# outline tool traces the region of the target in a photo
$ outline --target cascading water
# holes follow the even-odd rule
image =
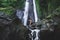
[[[37,24],[35,25],[35,29],[33,28],[33,29],[31,27],[33,27],[31,25],[30,26],[26,24],[29,24],[28,20],[29,20],[30,17],[32,21],[32,23],[35,23],[38,22],[38,16],[37,17],[36,4],[35,4],[35,0],[26,0],[26,2],[25,2],[25,8],[24,8],[24,12],[22,13],[17,11],[16,15],[18,16],[19,19],[21,19],[21,22],[23,20],[23,25],[31,31],[31,35],[32,35],[31,40],[40,40],[40,38],[38,36],[39,35],[40,29],[38,29],[38,27],[36,26]],[[20,15],[21,13],[23,16]],[[34,35],[35,35],[35,38],[34,38]],[[34,34],[35,31],[35,34]],[[20,15],[20,16],[19,15]],[[22,19],[21,18],[22,18]]]
[[[31,30],[32,38],[30,39],[35,40],[40,40],[38,36],[40,31],[39,29],[33,29],[35,30]],[[35,39],[33,35],[34,35],[34,31],[35,33],[36,38],[35,36]]]
[[[31,12],[33,16],[33,14],[34,12],[34,19],[33,19],[36,23],[38,20],[38,15],[37,17],[36,7],[35,0],[30,0],[29,2],[33,3],[29,5],[30,10],[29,10],[31,15]],[[32,29],[28,27],[28,28],[31,32],[31,36],[32,34],[31,40],[40,40],[38,36],[40,31],[38,28],[37,30],[37,28],[32,30]],[[31,11],[31,7],[33,8]],[[33,35],[35,35],[35,38],[34,37]],[[33,6],[31,6],[31,5],[32,5]],[[32,17],[31,16],[31,18],[32,18]],[[35,31],[35,34],[34,33]],[[33,11],[33,12],[32,12],[32,11]]]
[[[29,0],[26,0],[25,5],[24,17],[23,18],[24,22],[24,26],[28,25],[27,24],[28,14],[29,4]]]
[[[35,0],[33,0],[33,6],[34,10],[35,20],[36,23],[38,20],[38,18],[36,8]]]

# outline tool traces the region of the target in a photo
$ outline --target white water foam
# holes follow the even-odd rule
[[[29,5],[29,0],[26,0],[25,5],[24,18],[23,16],[24,22],[24,26],[27,26],[27,21],[28,17]],[[39,29],[35,29],[31,30],[28,26],[27,28],[31,31],[32,37],[31,39],[33,40],[39,40],[39,37],[38,37],[40,30]],[[33,0],[33,10],[34,8],[33,12],[34,10],[35,22],[39,21],[38,20],[38,18],[36,8],[35,0]],[[36,36],[35,39],[33,39],[34,32],[36,32]]]
[[[39,21],[38,20],[37,12],[36,9],[36,5],[35,0],[33,0],[33,6],[34,10],[35,22]]]
[[[30,0],[26,0],[25,5],[24,17],[23,16],[24,22],[24,26],[28,25],[27,24],[28,14],[29,5],[29,2],[28,1]]]
[[[32,38],[30,39],[34,40],[39,40],[39,37],[38,37],[40,30],[38,29],[33,29],[35,30],[31,30],[31,32]],[[34,32],[36,32],[36,36],[35,39],[33,39]]]

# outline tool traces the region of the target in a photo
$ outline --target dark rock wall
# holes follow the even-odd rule
[[[27,29],[21,26],[24,26],[22,25],[18,26],[15,19],[14,20],[9,17],[9,16],[2,12],[0,12],[0,40],[25,40],[25,37],[24,36]],[[17,21],[18,23],[18,20]],[[20,28],[20,29],[19,30],[19,28]]]
[[[20,23],[19,25],[17,25],[19,21],[17,20],[12,20],[10,17],[3,13],[2,15],[2,12],[0,12],[0,40],[30,40],[30,39],[28,35],[30,32],[27,28],[23,27],[24,26]],[[60,27],[59,29],[60,25],[59,22],[60,24],[60,18],[58,18],[58,15],[55,19],[55,21],[59,24],[55,26],[55,30],[53,32],[49,31],[45,30],[47,31],[41,31],[40,34],[40,39],[43,40],[60,40]]]

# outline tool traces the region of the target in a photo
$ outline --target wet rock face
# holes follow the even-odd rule
[[[22,26],[18,26],[20,27],[20,29],[18,28],[16,23],[15,23],[13,19],[12,19],[7,15],[2,12],[0,12],[0,40],[26,40],[28,38],[26,38],[28,35],[28,30]]]
[[[54,31],[50,31],[48,30],[44,31],[46,30],[40,32],[40,36],[41,40],[60,40],[60,15],[56,16],[53,18],[53,21],[57,23],[58,24],[53,23],[55,24],[50,23],[50,26],[53,27],[54,27]]]
[[[21,28],[18,30],[17,25],[12,21],[12,19],[7,15],[2,12],[0,12],[0,40],[30,40],[30,38],[29,38],[29,33],[31,32],[26,28],[22,26],[19,26]],[[41,31],[39,36],[41,40],[60,40],[60,28],[59,27],[60,27],[60,17],[59,16],[55,17],[54,21],[55,20],[55,22],[57,22],[58,24],[57,26],[55,26],[55,31],[54,32],[51,32],[51,31]],[[18,30],[18,31],[17,30]]]
[[[11,23],[12,19],[10,19],[10,17],[4,13],[2,12],[0,12],[0,26],[2,26],[7,25]]]
[[[2,12],[0,12],[0,40],[6,40],[6,37],[7,39],[9,32],[10,34],[10,25],[12,22],[12,20],[9,16]]]

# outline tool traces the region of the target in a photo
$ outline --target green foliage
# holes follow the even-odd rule
[[[51,15],[54,14],[52,15],[56,14],[60,14],[60,0],[43,0],[43,2],[40,0],[36,0],[36,4],[38,15],[40,18],[42,15],[42,11],[43,13],[43,17],[45,14],[46,17]],[[9,15],[13,13],[15,13],[13,12],[17,9],[23,9],[23,8],[25,4],[25,0],[0,0],[0,11],[2,11],[8,14]],[[48,7],[47,8],[47,6],[48,6]]]
[[[10,15],[14,12],[14,9],[11,7],[6,7],[4,8],[0,8],[0,11],[2,11],[7,14]]]
[[[39,0],[36,0],[36,4],[38,16],[41,17],[41,11],[40,7]]]
[[[59,13],[60,11],[60,6],[57,8],[56,9]]]
[[[46,17],[53,17],[55,15],[59,15],[60,13],[60,0],[48,0],[48,16]]]
[[[24,6],[24,1],[26,0],[0,0],[0,11],[2,11],[7,14],[9,15],[13,14],[16,9],[22,9]]]
[[[23,8],[25,4],[25,0],[17,0],[16,7],[22,9]]]

